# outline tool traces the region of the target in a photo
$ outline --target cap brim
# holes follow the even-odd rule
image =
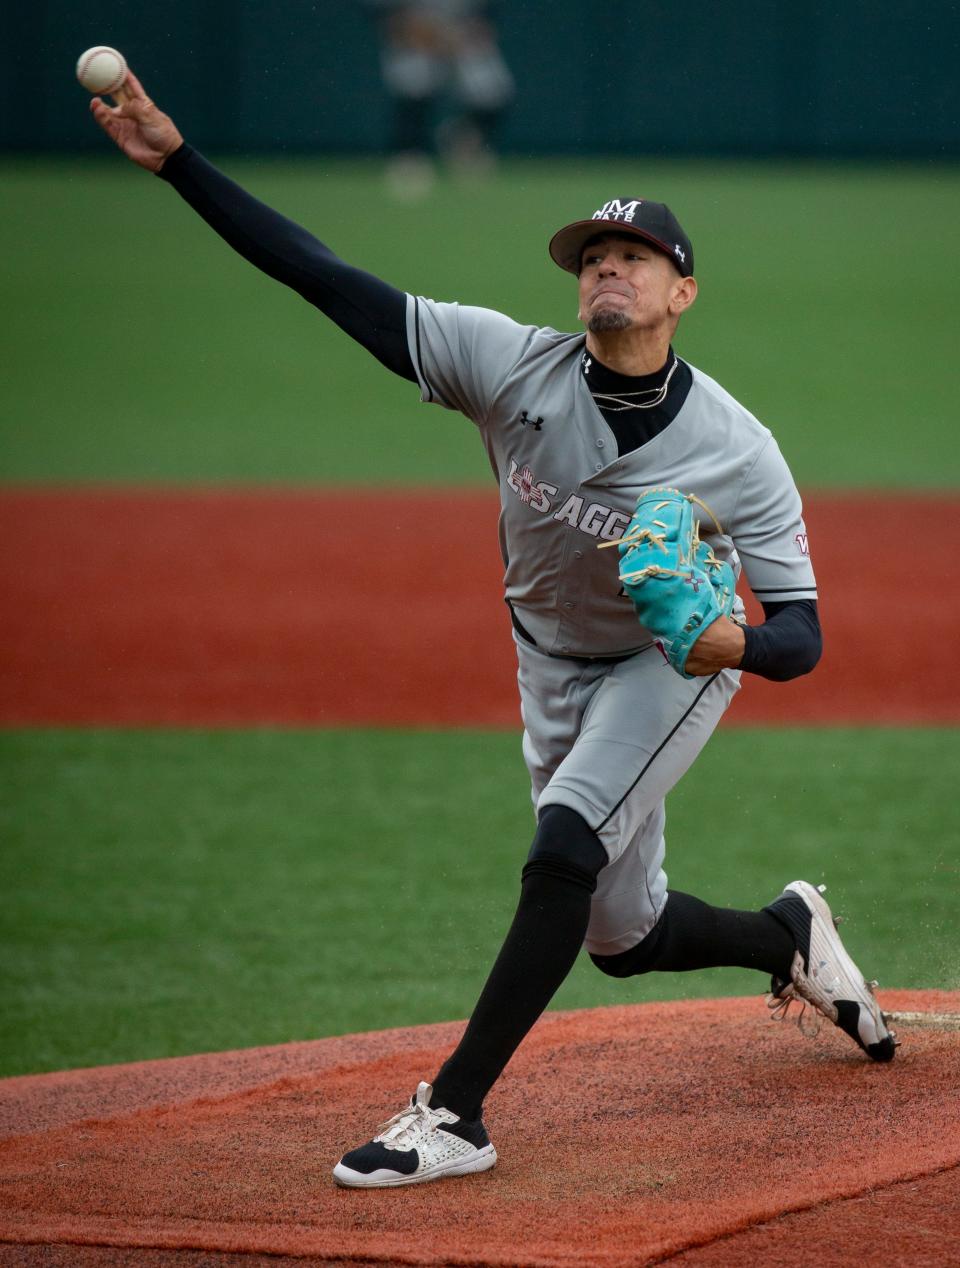
[[[648,232],[618,220],[589,219],[571,223],[555,233],[549,244],[549,254],[558,266],[579,277],[583,247],[590,239],[606,232],[630,234],[645,240],[665,254],[675,263],[672,246],[661,241]]]

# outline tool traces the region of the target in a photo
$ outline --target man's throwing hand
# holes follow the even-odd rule
[[[183,144],[183,137],[172,120],[153,103],[132,71],[128,71],[123,87],[122,97],[118,105],[110,107],[98,95],[91,100],[91,110],[97,122],[129,159],[153,173],[160,171],[166,159]]]

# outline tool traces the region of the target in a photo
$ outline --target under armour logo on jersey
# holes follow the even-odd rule
[[[519,420],[523,426],[530,426],[536,431],[541,431],[544,420],[542,416],[535,418],[531,418],[528,411],[525,408],[521,413]]]
[[[633,200],[627,203],[621,203],[619,199],[613,199],[604,204],[603,207],[593,213],[592,220],[611,220],[627,222],[632,222],[636,213],[637,208],[641,205],[642,200]]]

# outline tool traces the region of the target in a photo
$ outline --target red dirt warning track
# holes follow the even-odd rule
[[[873,1066],[829,1026],[816,1041],[769,1020],[760,998],[642,1005],[546,1015],[530,1034],[488,1102],[488,1122],[501,1157],[494,1171],[478,1176],[399,1191],[347,1192],[332,1185],[329,1170],[341,1150],[363,1139],[445,1055],[462,1030],[456,1023],[225,1054],[7,1080],[0,1085],[0,1239],[9,1245],[0,1264],[233,1265],[237,1254],[292,1256],[337,1263],[541,1265],[545,1268],[628,1268],[677,1256],[683,1264],[912,1264],[960,1262],[960,1031],[903,1027],[904,1045],[892,1066]],[[942,1013],[960,1012],[960,992],[884,992],[885,1008]],[[123,1247],[158,1253],[131,1261]],[[89,1257],[69,1258],[69,1247],[89,1247]],[[884,1225],[884,1240],[875,1238],[873,1218]]]
[[[291,491],[9,490],[0,493],[0,587],[5,617],[0,626],[0,723],[144,725],[353,724],[518,726],[515,667],[496,544],[496,496],[486,492]],[[770,684],[752,677],[731,711],[732,723],[955,723],[960,721],[960,664],[937,664],[937,639],[960,623],[960,594],[943,562],[960,556],[960,498],[897,496],[895,525],[890,523],[890,499],[857,494],[807,497],[807,519],[820,588],[827,651],[815,674],[790,684]],[[928,548],[919,548],[910,527],[926,533]]]

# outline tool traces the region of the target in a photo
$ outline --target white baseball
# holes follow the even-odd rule
[[[107,46],[95,46],[84,52],[78,60],[76,68],[76,76],[81,85],[92,93],[103,93],[112,94],[121,87],[127,75],[127,64],[122,54],[117,50]]]

